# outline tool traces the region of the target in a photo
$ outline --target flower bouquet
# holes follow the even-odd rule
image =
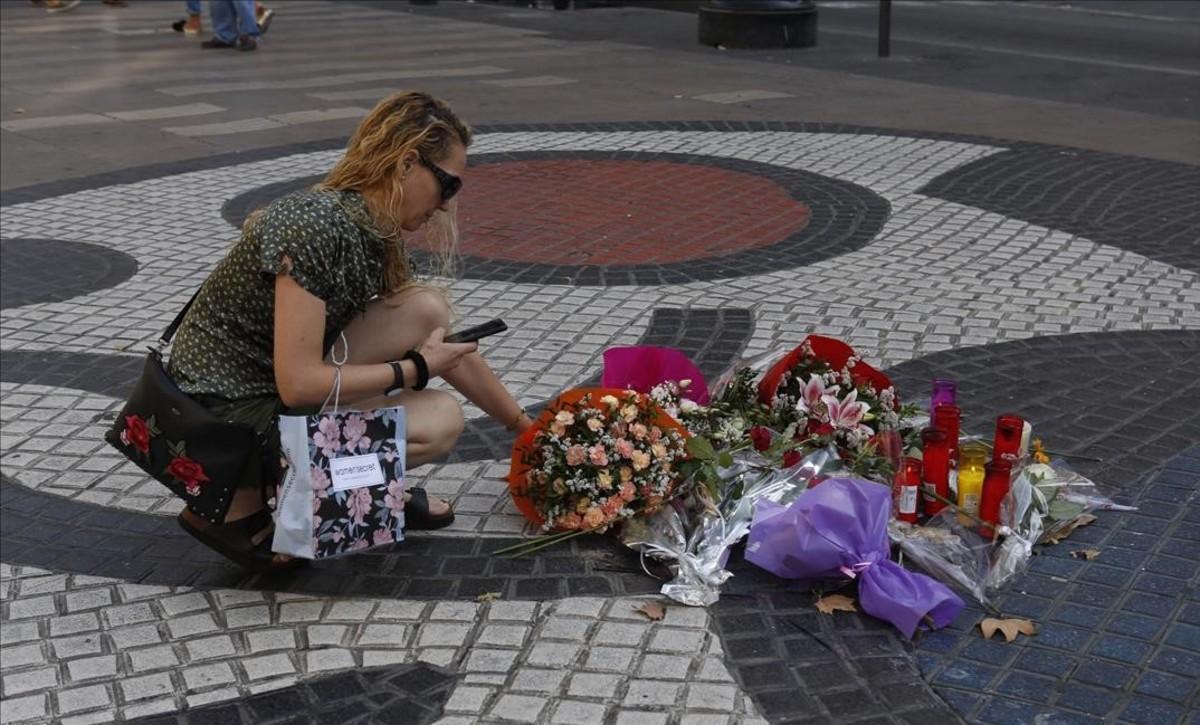
[[[890,485],[894,466],[893,458],[880,444],[880,433],[899,430],[902,413],[895,390],[887,376],[859,359],[851,347],[833,338],[810,335],[797,347],[779,359],[762,377],[758,386],[759,401],[769,409],[767,428],[789,432],[809,450],[835,445],[852,474]]]
[[[516,440],[508,481],[515,506],[530,521],[551,535],[498,552],[523,554],[583,533],[604,531],[620,521],[657,510],[675,494],[681,478],[679,466],[687,457],[686,442],[689,435],[684,427],[647,396],[635,391],[612,388],[592,388],[566,391],[548,404],[534,424]]]

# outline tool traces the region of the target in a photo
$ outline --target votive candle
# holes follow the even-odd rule
[[[930,412],[934,411],[940,405],[956,405],[956,383],[953,379],[939,378],[934,378],[932,384],[932,389],[930,405]]]
[[[894,477],[894,494],[897,512],[896,519],[916,525],[918,519],[919,499],[918,492],[922,482],[922,460],[911,457],[904,457],[901,462]]]
[[[993,537],[997,526],[1001,524],[1000,516],[1001,504],[1010,489],[1012,465],[1008,460],[993,460],[985,465],[985,474],[980,503],[979,518],[984,522],[984,526],[980,528],[980,533],[987,538]]]
[[[922,478],[925,491],[924,504],[926,514],[932,516],[943,510],[946,504],[931,495],[931,491],[944,499],[948,499],[950,495],[949,486],[950,452],[947,432],[938,428],[927,428],[922,431],[923,452],[922,467]]]

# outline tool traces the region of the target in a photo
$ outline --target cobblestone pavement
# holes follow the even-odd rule
[[[0,722],[331,722],[743,723],[765,722],[1195,722],[1200,703],[1199,522],[1195,500],[1200,478],[1200,297],[1196,167],[1003,139],[795,122],[688,122],[480,125],[462,202],[463,274],[451,287],[464,320],[504,317],[513,331],[485,343],[485,354],[522,403],[530,407],[597,376],[602,349],[641,341],[679,346],[713,374],[739,357],[784,347],[810,332],[842,337],[893,374],[903,395],[920,396],[935,373],[958,378],[971,431],[1008,409],[1027,415],[1058,451],[1103,459],[1079,467],[1139,506],[1137,514],[1106,514],[1071,540],[1101,550],[1094,562],[1069,558],[1069,545],[1049,548],[998,601],[1004,611],[1038,619],[1041,635],[1009,646],[981,640],[972,607],[949,629],[909,643],[867,617],[817,615],[810,595],[734,559],[728,594],[711,610],[670,607],[662,622],[648,622],[633,610],[658,589],[629,553],[598,537],[514,561],[489,554],[529,533],[504,492],[508,438],[468,405],[469,427],[453,459],[413,471],[410,480],[454,501],[460,516],[448,530],[288,575],[246,575],[184,536],[172,521],[179,502],[104,445],[100,437],[141,366],[140,354],[228,247],[244,214],[276,195],[312,182],[336,157],[344,136],[51,182],[4,192],[1,231],[4,287],[0,310]],[[411,16],[408,30],[486,34],[486,26]],[[216,93],[228,80],[180,74],[171,94]],[[313,83],[300,66],[269,81],[284,90]],[[296,5],[298,15],[322,18],[322,5]],[[545,201],[560,190],[573,200],[569,207]],[[337,83],[379,85],[381,74]],[[540,43],[506,36],[523,53]]]

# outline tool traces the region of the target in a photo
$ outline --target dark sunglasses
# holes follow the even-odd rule
[[[438,183],[440,188],[440,197],[443,204],[448,202],[460,191],[463,183],[461,178],[450,173],[428,160],[423,154],[419,154],[419,159],[422,164],[431,171]]]

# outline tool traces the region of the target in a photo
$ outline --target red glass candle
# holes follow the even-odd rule
[[[1012,464],[1005,460],[993,460],[985,465],[985,475],[979,510],[979,517],[985,524],[980,530],[981,534],[987,538],[994,536],[995,527],[1001,524],[1000,517],[1000,511],[1001,503],[1009,491],[1011,484],[1011,476]]]
[[[950,451],[951,461],[957,461],[958,447],[958,442],[960,434],[961,410],[957,405],[943,404],[937,406],[934,410],[932,418],[932,426],[946,432],[948,437],[947,441]]]
[[[896,506],[896,518],[901,521],[916,524],[918,520],[919,497],[918,492],[921,484],[922,472],[922,460],[910,457],[904,457],[901,462],[894,477],[894,494]]]
[[[993,452],[993,460],[1011,462],[1018,459],[1024,429],[1025,421],[1019,416],[1012,414],[1006,414],[998,417],[996,424]]]
[[[926,491],[924,504],[926,514],[931,516],[940,512],[947,505],[928,493],[934,492],[945,500],[950,496],[949,484],[950,456],[949,437],[945,431],[939,428],[927,428],[922,431],[923,451],[922,475],[923,485]]]

